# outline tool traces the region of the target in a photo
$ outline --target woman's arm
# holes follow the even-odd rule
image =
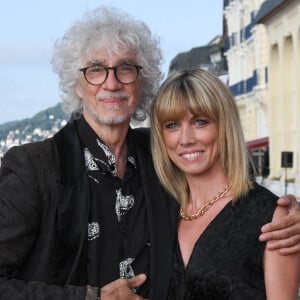
[[[266,289],[267,299],[276,300],[280,300],[284,299],[287,300],[297,300],[298,296],[300,279],[300,251],[293,254],[284,256],[277,251],[271,251],[266,248],[264,254],[264,267],[265,285]],[[289,214],[286,208],[278,206],[275,210],[272,222],[276,222],[284,217]]]

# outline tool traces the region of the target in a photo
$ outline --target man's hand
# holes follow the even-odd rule
[[[269,223],[262,227],[262,233],[259,237],[260,241],[267,241],[267,246],[266,246],[268,250],[274,250],[278,249],[280,254],[285,255],[292,254],[300,251],[300,204],[296,200],[295,196],[291,195],[286,196],[282,197],[278,200],[277,204],[281,206],[289,208],[289,214],[281,219],[279,222]]]
[[[136,288],[140,286],[144,283],[146,279],[146,275],[145,274],[141,274],[129,279],[119,279],[112,282],[108,284],[101,288],[101,300],[142,300],[143,298],[138,295],[134,293],[132,289]]]

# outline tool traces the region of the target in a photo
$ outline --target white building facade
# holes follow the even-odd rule
[[[274,191],[281,195],[287,191],[300,195],[300,164],[299,160],[300,134],[300,126],[298,122],[300,114],[300,0],[233,0],[224,2],[224,12],[225,24],[228,37],[225,48],[225,54],[228,66],[229,86],[237,102],[239,108],[245,136],[249,148],[252,152],[259,176],[265,177],[266,184],[272,185]],[[291,163],[288,168],[283,167],[282,155]]]

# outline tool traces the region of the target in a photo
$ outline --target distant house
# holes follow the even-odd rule
[[[169,73],[178,70],[199,68],[207,70],[217,75],[218,76],[222,75],[227,74],[227,66],[226,61],[223,55],[224,43],[224,38],[221,36],[217,36],[206,45],[198,47],[193,48],[189,51],[180,53],[174,57],[170,64],[169,69]]]

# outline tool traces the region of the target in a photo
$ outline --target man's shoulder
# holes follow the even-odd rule
[[[148,127],[136,127],[138,128],[134,128],[133,131],[136,135],[140,136],[140,137],[149,139],[150,137],[150,128]]]
[[[54,142],[52,138],[50,138],[45,140],[36,142],[23,144],[18,146],[14,146],[7,151],[3,158],[3,162],[9,161],[13,161],[17,162],[18,161],[21,163],[30,160],[34,164],[41,161],[47,161],[54,157],[55,149]]]
[[[19,175],[16,176],[20,178],[30,186],[39,181],[40,186],[45,186],[45,178],[56,178],[59,167],[59,162],[57,159],[55,147],[52,138],[47,140],[31,143],[29,143],[14,147],[9,149],[6,153],[2,159],[0,173],[0,177],[4,177],[14,173]]]
[[[21,153],[31,153],[36,154],[34,153],[39,153],[41,149],[50,149],[53,143],[53,138],[49,138],[42,141],[39,141],[27,143],[11,147],[12,148],[8,149],[5,155],[11,155]]]
[[[51,160],[57,161],[59,156],[58,154],[62,147],[63,148],[69,146],[66,142],[67,139],[72,139],[74,134],[70,134],[74,128],[73,124],[68,124],[62,128],[51,137],[48,138],[41,141],[34,142],[25,144],[17,147],[13,151],[26,152],[30,157],[37,158],[40,160],[53,161]]]
[[[130,131],[132,145],[133,145],[135,153],[137,156],[138,161],[140,161],[140,163],[144,163],[149,160],[150,161],[152,161],[151,151],[150,140],[150,132],[149,128],[140,127],[134,129]]]
[[[150,149],[150,129],[145,127],[140,127],[132,130],[132,134],[134,142],[136,144],[136,148],[137,147],[147,148]]]

